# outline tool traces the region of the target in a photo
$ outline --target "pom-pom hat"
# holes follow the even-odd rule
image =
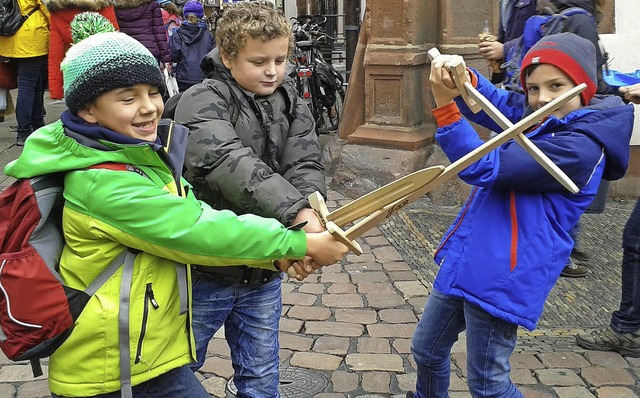
[[[102,15],[96,12],[83,12],[76,15],[70,23],[72,42],[77,43],[93,34],[107,32],[112,32],[116,30],[110,21]]]
[[[199,1],[195,0],[191,0],[186,3],[183,8],[183,14],[185,17],[189,14],[194,14],[197,18],[202,19],[204,16],[204,11],[203,6]]]
[[[572,33],[561,33],[543,37],[529,50],[522,61],[520,78],[522,87],[526,87],[526,68],[535,64],[550,64],[563,71],[577,85],[586,82],[587,88],[580,94],[584,105],[588,105],[595,94],[597,86],[596,59],[596,50],[592,42]]]
[[[99,96],[114,89],[132,86],[139,84],[149,84],[164,90],[164,79],[159,69],[157,60],[140,42],[121,32],[95,33],[70,47],[61,65],[63,75],[65,100],[67,106],[72,113],[76,113],[79,109]]]

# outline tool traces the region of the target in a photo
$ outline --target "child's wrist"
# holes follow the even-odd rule
[[[442,127],[447,126],[461,119],[461,114],[459,108],[455,102],[451,102],[451,103],[438,107],[432,110],[432,114],[433,114],[436,120],[438,127]]]

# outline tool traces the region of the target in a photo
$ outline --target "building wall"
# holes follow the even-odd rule
[[[602,43],[609,54],[610,64],[610,68],[616,70],[623,72],[630,72],[640,69],[640,31],[638,28],[638,21],[640,21],[640,9],[638,0],[615,0],[615,33],[611,34],[604,34],[600,35]]]

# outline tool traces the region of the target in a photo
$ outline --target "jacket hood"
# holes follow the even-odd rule
[[[205,74],[207,76],[215,72],[219,76],[224,77],[228,79],[232,79],[232,76],[229,71],[224,65],[222,61],[220,56],[218,47],[216,47],[208,53],[203,59],[200,66],[202,70]]]
[[[206,30],[197,25],[191,25],[184,23],[180,27],[176,32],[180,37],[182,41],[183,41],[187,44],[191,44],[194,42],[196,42],[202,38]]]
[[[617,96],[596,96],[587,107],[581,108],[586,112],[581,116],[581,112],[575,112],[567,116],[566,120],[572,123],[572,130],[585,134],[597,142],[603,147],[603,151],[606,158],[606,164],[603,176],[604,180],[615,180],[623,177],[628,167],[630,152],[629,144],[634,124],[634,105],[625,105],[621,98]],[[621,134],[625,139],[619,138]]]
[[[150,142],[131,138],[92,124],[79,122],[77,117],[65,112],[59,120],[35,131],[28,139],[19,158],[5,166],[5,174],[17,178],[29,178],[40,175],[83,169],[93,165],[108,162],[131,164],[139,166],[153,166],[157,161],[158,156],[149,156],[156,152],[164,152],[162,156],[167,164],[175,173],[182,170],[186,148],[188,129],[163,118],[158,127],[158,142]],[[107,139],[109,136],[122,138],[118,143]],[[73,130],[67,126],[65,124],[73,125]]]
[[[49,11],[53,12],[65,9],[79,9],[83,11],[97,11],[101,10],[110,6],[111,4],[109,0],[51,0],[45,3]]]
[[[596,16],[597,9],[596,8],[591,0],[552,0],[551,3],[556,7],[559,12],[567,8],[574,7],[578,7],[582,8],[586,10],[593,15]]]
[[[114,8],[119,9],[129,9],[136,8],[142,5],[148,4],[156,0],[113,0],[113,2]]]

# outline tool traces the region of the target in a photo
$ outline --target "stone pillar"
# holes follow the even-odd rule
[[[369,15],[368,38],[364,61],[365,71],[365,123],[347,138],[349,143],[381,146],[414,151],[429,145],[433,137],[432,123],[425,115],[425,100],[424,92],[426,72],[428,67],[427,51],[429,44],[435,45],[437,20],[437,0],[411,0],[399,2],[384,0],[367,1],[367,11]]]
[[[344,138],[332,181],[332,187],[352,197],[357,197],[402,176],[429,165],[448,163],[433,143],[436,127],[430,111],[433,103],[428,83],[430,64],[426,52],[435,45],[444,53],[457,53],[467,57],[471,66],[487,69],[483,60],[477,54],[477,39],[485,19],[490,20],[490,24],[497,32],[497,1],[493,0],[367,0],[365,25],[367,37],[363,60],[364,72],[364,94],[361,98],[347,93],[347,108],[351,101],[363,101],[364,123],[350,132],[340,128],[340,138]],[[352,119],[363,116],[348,114],[342,117],[346,125],[350,125]],[[349,91],[361,91],[349,86]]]

